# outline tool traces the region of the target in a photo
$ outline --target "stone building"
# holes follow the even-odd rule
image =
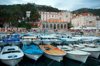
[[[65,22],[59,22],[59,20],[53,20],[51,21],[41,22],[41,29],[45,29],[52,30],[56,29],[57,30],[67,30],[67,23]]]
[[[75,17],[73,18],[71,22],[74,27],[81,27],[82,29],[83,26],[88,27],[95,27],[96,25],[96,16],[91,13],[83,13],[79,14]]]
[[[41,14],[40,22],[41,26],[39,27],[42,29],[55,30],[53,29],[60,30],[67,30],[67,23],[71,21],[72,17],[72,13],[70,12],[64,12],[66,11],[60,12],[51,12],[39,11],[40,16]]]

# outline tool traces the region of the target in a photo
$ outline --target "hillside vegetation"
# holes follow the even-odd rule
[[[82,8],[74,11],[71,12],[75,14],[86,13],[90,13],[88,12],[92,13],[97,16],[100,16],[100,9],[92,9],[86,8]]]
[[[18,20],[21,20],[22,22],[24,16],[25,21],[30,22],[28,21],[35,22],[40,20],[37,20],[41,17],[40,16],[38,12],[39,11],[48,11],[53,12],[57,12],[61,11],[56,8],[54,8],[50,6],[43,6],[41,5],[39,6],[35,4],[31,4],[29,3],[27,4],[22,4],[8,5],[0,5],[0,26],[2,24],[6,24],[7,23],[11,26],[18,26]],[[31,11],[30,17],[28,18],[26,18],[26,11]]]

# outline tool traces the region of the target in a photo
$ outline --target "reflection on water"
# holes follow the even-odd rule
[[[35,62],[34,60],[30,59],[25,56],[23,58],[19,63],[19,64],[15,66],[99,66],[99,64],[100,62],[97,61],[93,59],[88,58],[86,62],[86,64],[83,64],[77,61],[75,61],[71,59],[64,57],[62,58],[64,58],[63,61],[59,62],[54,61],[48,58],[43,55],[43,56],[40,57],[36,63]],[[4,64],[0,61],[0,66],[2,63],[2,66],[8,66]],[[99,60],[100,58],[100,57],[98,58]],[[54,46],[56,46],[55,44]],[[20,47],[22,47],[21,45]]]
[[[18,63],[20,64],[16,65],[17,66],[99,66],[99,62],[96,61],[96,60],[88,58],[86,62],[86,64],[83,64],[77,61],[75,61],[65,57],[62,58],[64,58],[63,61],[59,62],[54,61],[48,58],[43,55],[43,56],[40,57],[36,63],[35,62],[34,60],[30,59],[25,56],[24,56],[22,61]],[[8,66],[4,64],[0,61],[0,65],[3,64],[2,66]],[[99,58],[100,58],[100,57],[99,56]]]

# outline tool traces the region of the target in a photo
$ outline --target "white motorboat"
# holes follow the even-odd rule
[[[32,40],[32,39],[36,38],[36,37],[32,35],[33,36],[23,36],[23,38],[22,42],[24,45],[28,45],[31,44]]]
[[[17,46],[5,46],[2,50],[0,54],[0,58],[3,63],[10,66],[14,66],[20,62],[24,55],[23,51]]]
[[[87,44],[89,43],[82,43],[84,44],[79,44],[79,45],[87,47],[95,48],[98,47],[98,46],[92,43]]]
[[[76,49],[84,51],[91,53],[90,56],[95,57],[93,58],[98,58],[100,53],[100,51],[99,47],[91,47],[92,45],[85,46],[83,45],[73,45],[73,48]],[[85,45],[86,45],[86,44],[85,43]]]
[[[24,39],[21,41],[23,43],[21,44],[28,45],[31,43],[31,39]]]
[[[78,39],[70,38],[62,38],[60,39],[66,43],[72,43],[78,41]]]
[[[81,40],[81,39],[85,42],[92,41],[98,39],[100,39],[100,37],[94,36],[74,36],[76,37],[71,37],[79,40]]]
[[[56,38],[50,40],[56,44],[60,44],[64,41],[62,41]]]
[[[100,49],[99,48],[95,48],[87,47],[79,50],[85,51],[91,53],[90,56],[95,57],[93,58],[98,58],[100,53]]]
[[[18,45],[16,46],[20,45],[20,41],[16,41],[11,43],[13,44],[11,45],[16,45],[14,46]]]
[[[34,38],[33,41],[33,43],[39,45],[42,41],[40,39],[36,38]]]
[[[7,44],[7,42],[0,41],[0,46],[3,46]]]
[[[68,46],[64,45],[62,46],[57,46],[58,48],[64,50],[67,54],[64,56],[66,57],[80,62],[85,63],[87,59],[90,54],[90,53],[78,50],[72,50],[74,49]]]
[[[52,44],[52,41],[50,39],[53,37],[51,36],[40,36],[41,40],[42,40],[43,44],[47,44],[48,46],[48,44]]]

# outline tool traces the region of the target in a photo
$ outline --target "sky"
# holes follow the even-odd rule
[[[61,10],[66,10],[71,11],[76,10],[82,8],[89,8],[96,9],[100,8],[100,0],[0,0],[0,5],[7,5],[20,4],[34,3],[40,5],[42,5],[53,6],[51,7],[57,8]]]

